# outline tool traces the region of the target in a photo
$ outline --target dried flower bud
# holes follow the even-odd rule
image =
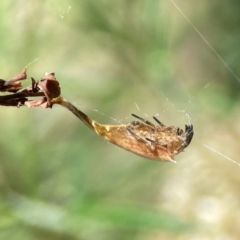
[[[11,81],[16,81],[25,80],[27,78],[26,69],[24,69],[19,73],[21,74],[19,74],[15,77],[10,80],[9,79],[9,83]]]
[[[42,90],[44,93],[47,99],[48,106],[51,107],[52,107],[52,105],[51,100],[60,96],[61,93],[58,81],[56,80],[55,76],[56,75],[52,72],[48,74],[40,81],[39,86]]]
[[[20,74],[8,81],[6,81],[2,79],[0,79],[0,91],[3,92],[7,91],[8,92],[16,92],[20,90],[21,88],[22,90],[21,80],[25,80],[27,76],[26,73],[26,69],[23,69]]]
[[[47,108],[49,107],[46,97],[42,97],[42,98],[34,100],[26,101],[25,100],[25,105],[28,107],[37,107],[39,106],[43,108]]]

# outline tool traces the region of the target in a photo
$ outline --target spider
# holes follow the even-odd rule
[[[136,153],[141,156],[146,157],[157,160],[166,161],[173,161],[173,156],[183,151],[190,143],[194,134],[192,125],[185,125],[185,132],[181,129],[173,126],[167,127],[153,115],[153,119],[159,124],[156,126],[151,122],[140,117],[134,114],[131,115],[144,123],[137,121],[133,121],[126,127],[127,131],[140,141],[145,144],[148,149],[141,149],[146,151]],[[151,152],[149,154],[148,148]]]
[[[90,128],[108,141],[126,150],[138,155],[142,157],[160,161],[167,161],[174,162],[174,156],[183,151],[190,143],[192,139],[194,133],[192,125],[185,125],[185,131],[177,127],[171,126],[168,127],[166,126],[154,116],[153,119],[158,123],[155,125],[149,121],[134,114],[131,115],[139,120],[135,120],[128,124],[113,125],[101,124],[90,118],[85,114],[65,99],[60,96],[52,100],[52,103],[61,105],[69,110],[74,114],[81,120]]]

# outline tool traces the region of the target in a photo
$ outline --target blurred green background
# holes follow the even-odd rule
[[[28,77],[42,78],[46,72],[54,71],[61,85],[62,95],[94,119],[102,123],[110,124],[129,123],[132,119],[131,112],[149,119],[158,113],[158,118],[167,125],[183,126],[189,123],[194,124],[195,134],[192,142],[185,152],[176,157],[177,164],[150,161],[111,145],[93,133],[72,114],[59,106],[50,109],[1,107],[0,128],[0,239],[25,240],[57,239],[102,240],[153,240],[157,239],[172,240],[206,240],[210,239],[227,240],[240,239],[240,167],[228,159],[239,162],[240,116],[239,92],[240,86],[239,50],[240,34],[240,2],[236,0],[208,1],[179,1],[175,2],[224,60],[225,65],[199,35],[170,0],[123,0],[119,1],[101,0],[70,0],[20,1],[2,0],[0,4],[0,33],[1,37],[0,54],[1,79],[9,79],[15,76],[27,65]],[[27,79],[25,87],[31,83]]]

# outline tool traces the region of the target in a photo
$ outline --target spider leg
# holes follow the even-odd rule
[[[186,137],[185,143],[186,141],[187,145],[189,145],[192,139],[194,133],[193,129],[193,125],[185,125],[185,131],[182,135],[182,137]]]
[[[183,130],[179,128],[177,128],[176,133],[178,135],[182,135],[183,134]]]
[[[146,140],[156,145],[163,146],[161,147],[165,147],[168,145],[164,144],[161,144],[158,142],[149,138],[146,138]]]
[[[184,141],[174,152],[177,153],[181,152],[188,146],[187,142]]]
[[[193,127],[193,125],[185,125],[185,131],[187,139],[186,138],[187,145],[189,145],[191,141],[194,134]]]
[[[127,126],[126,128],[129,133],[131,134],[137,139],[145,144],[149,149],[153,151],[155,149],[155,145],[154,145],[150,143],[154,143],[154,141],[149,143],[149,140],[141,137],[134,132],[130,127],[131,126]]]
[[[131,114],[132,116],[140,120],[149,125],[153,127],[155,127],[155,125],[147,120],[138,116],[134,114]]]
[[[179,152],[183,151],[190,143],[194,134],[193,127],[193,125],[185,125],[185,131],[182,135],[182,137],[186,137],[185,141],[178,147],[176,151]]]
[[[153,119],[162,127],[165,127],[165,125],[158,119],[154,116],[153,115]]]

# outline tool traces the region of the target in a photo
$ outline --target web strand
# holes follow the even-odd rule
[[[176,8],[183,16],[187,21],[193,28],[202,39],[205,43],[213,52],[223,64],[233,76],[240,84],[240,78],[237,76],[226,62],[213,47],[201,33],[196,27],[190,20],[177,5],[173,0],[170,0],[172,3]]]
[[[31,62],[27,64],[24,68],[27,68],[32,64],[39,60],[41,58],[37,58],[35,59]]]
[[[229,161],[230,161],[239,166],[240,166],[240,163],[239,163],[236,161],[230,158],[216,150],[209,146],[205,144],[202,145],[214,152],[223,157]]]
[[[96,112],[97,112],[102,115],[108,117],[110,119],[111,119],[119,124],[123,124],[122,121],[123,120],[118,120],[112,117],[107,115],[102,112],[98,111],[100,110],[94,109],[92,110]]]

